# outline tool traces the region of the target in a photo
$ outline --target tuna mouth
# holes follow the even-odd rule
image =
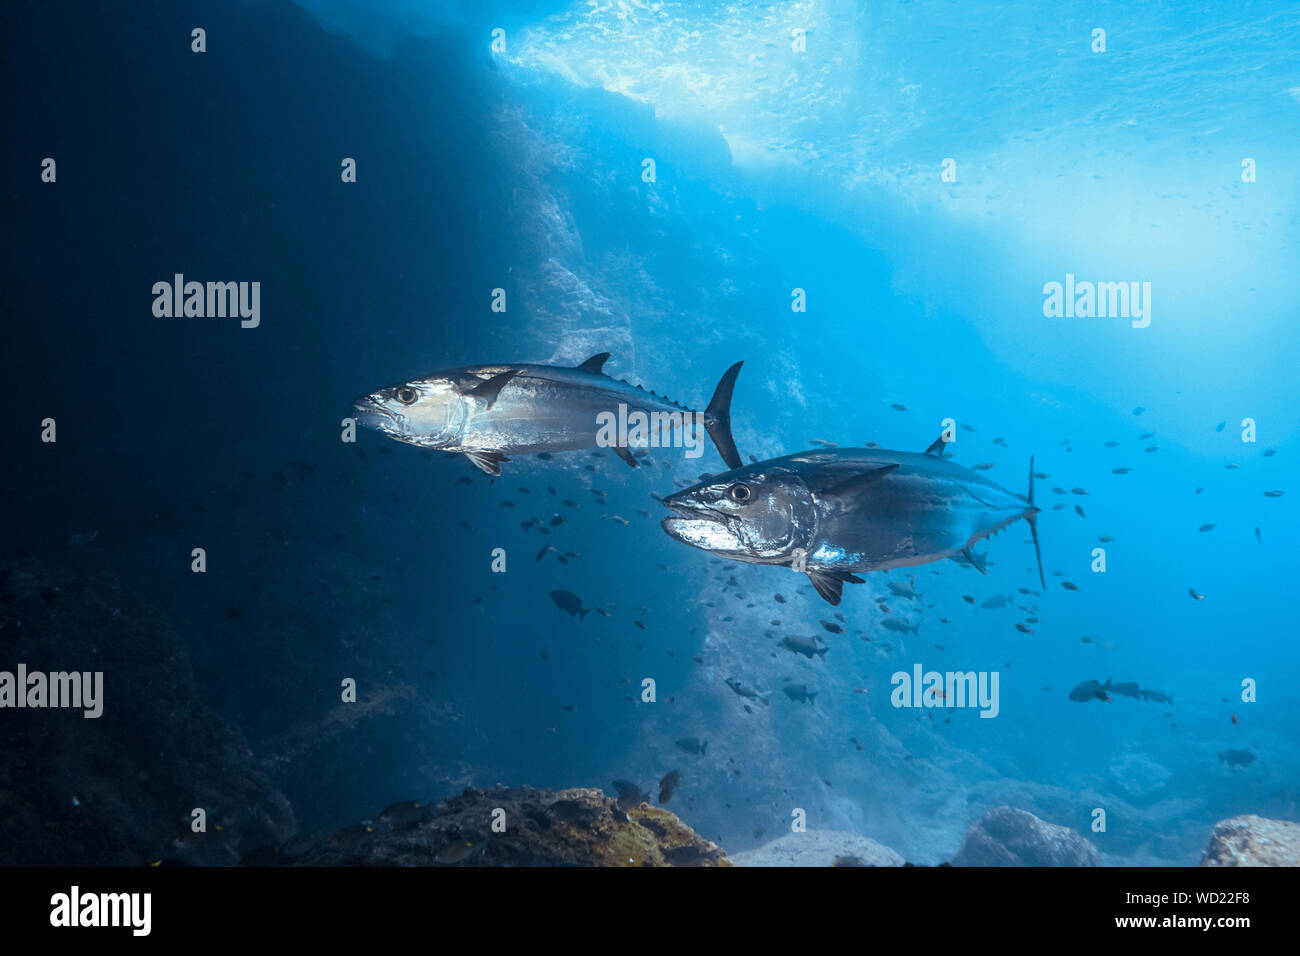
[[[690,509],[674,503],[664,502],[681,516],[664,517],[661,521],[661,527],[671,537],[683,543],[706,551],[729,552],[744,552],[743,541],[731,530],[732,517],[706,509]]]
[[[354,416],[362,426],[383,430],[390,430],[396,427],[396,419],[392,412],[374,402],[369,396],[356,399],[353,403]]]

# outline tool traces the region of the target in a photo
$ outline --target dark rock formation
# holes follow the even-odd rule
[[[669,811],[643,802],[624,811],[600,790],[584,788],[558,791],[499,787],[487,791],[471,788],[436,805],[394,804],[369,821],[327,834],[298,837],[273,850],[262,850],[243,861],[250,865],[513,866],[731,866],[721,848],[701,838]],[[493,832],[494,819],[503,819],[504,832]]]
[[[1220,821],[1215,826],[1201,861],[1200,866],[1277,866],[1300,867],[1300,823],[1274,820],[1253,815],[1244,815]]]
[[[1003,806],[988,810],[970,826],[964,845],[952,861],[954,866],[1102,866],[1101,855],[1094,846],[1070,828],[1048,823],[1028,812]]]
[[[0,712],[0,865],[141,865],[163,859],[199,864],[232,864],[255,846],[282,839],[293,831],[293,814],[286,800],[264,776],[241,734],[199,701],[185,650],[164,618],[110,574],[71,558],[0,566],[0,669],[13,673],[20,662],[31,671],[103,672],[103,713],[94,720],[73,709],[5,709]],[[191,833],[191,810],[206,810],[206,833]]]

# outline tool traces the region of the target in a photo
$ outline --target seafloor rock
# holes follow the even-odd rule
[[[164,858],[194,864],[232,864],[253,847],[282,839],[293,831],[293,815],[287,801],[265,776],[241,735],[198,700],[186,651],[163,616],[108,573],[70,558],[0,566],[0,669],[14,673],[21,662],[31,672],[103,672],[102,716],[88,720],[80,709],[26,708],[0,710],[0,865],[141,865]],[[206,833],[191,832],[191,811],[197,807],[206,811]]]
[[[881,867],[904,866],[904,859],[893,850],[875,841],[852,832],[813,830],[803,833],[789,833],[756,849],[734,854],[731,858],[735,866],[762,867],[876,866]]]
[[[1300,823],[1275,820],[1252,815],[1243,815],[1221,821],[1216,824],[1200,863],[1201,866],[1300,866]]]
[[[964,845],[952,861],[954,866],[1102,866],[1101,855],[1094,846],[1070,828],[1045,822],[1029,812],[1004,806],[988,810],[969,827]]]
[[[297,837],[275,849],[259,851],[243,861],[249,865],[506,866],[731,866],[720,847],[703,839],[668,810],[642,803],[625,811],[598,789],[579,788],[560,791],[497,787],[487,791],[471,788],[434,806],[411,802],[394,804],[374,818],[332,833]],[[503,820],[504,832],[493,831],[495,819]]]

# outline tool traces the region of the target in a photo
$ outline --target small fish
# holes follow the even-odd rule
[[[1069,692],[1069,699],[1077,702],[1086,703],[1094,699],[1109,703],[1112,699],[1107,692],[1111,683],[1109,679],[1104,686],[1094,679],[1082,682]]]
[[[1218,754],[1219,759],[1230,766],[1245,766],[1255,762],[1257,756],[1250,751],[1237,749],[1231,749]]]
[[[636,784],[626,780],[613,780],[612,785],[618,795],[616,802],[619,808],[625,811],[649,800],[649,795],[642,791]]]
[[[834,634],[840,634],[844,633],[844,628],[838,624],[831,622],[821,621],[823,628],[827,631]]]
[[[1107,535],[1102,535],[1098,537],[1098,541],[1102,543],[1110,543],[1115,540],[1113,536]]]
[[[1234,712],[1231,716],[1231,723],[1234,725],[1239,725],[1239,717],[1238,713]]]
[[[1200,594],[1193,588],[1189,588],[1189,593],[1191,597],[1195,600],[1199,601],[1204,600],[1204,595]]]
[[[794,684],[786,684],[782,689],[785,694],[793,701],[812,704],[817,692],[810,692],[804,684],[800,683]]]
[[[889,581],[886,586],[894,595],[908,599],[915,600],[921,597],[914,589],[914,583],[905,584],[894,581]]]
[[[995,463],[979,463],[971,466],[972,470],[979,471],[986,471],[996,466]]]
[[[1143,701],[1153,701],[1172,705],[1173,701],[1172,695],[1161,690],[1147,688],[1149,689],[1142,689],[1140,693]]]
[[[1075,495],[1088,495],[1089,491],[1085,489],[1079,487],[1075,487],[1071,489],[1071,493]]]
[[[784,637],[779,644],[779,646],[810,659],[819,655],[823,657],[829,651],[829,647],[819,647],[815,638],[806,638],[792,635]]]
[[[786,604],[787,600],[781,593],[777,593],[773,596],[777,603]]]
[[[1201,494],[1204,490],[1204,486],[1199,486],[1194,490],[1194,494]]]
[[[436,863],[443,864],[453,864],[461,862],[470,857],[475,851],[475,845],[471,842],[453,843],[434,857]]]
[[[1118,468],[1112,469],[1112,474],[1121,475],[1130,473],[1132,469],[1128,467],[1120,467]]]
[[[729,678],[724,681],[731,690],[735,693],[740,696],[747,699],[761,701],[764,705],[768,705],[769,701],[767,697],[761,695],[754,689],[732,678]]]
[[[616,521],[625,526],[631,524],[628,520],[618,515],[602,515],[600,519],[608,519]]]
[[[982,602],[981,607],[985,609],[998,609],[1004,607],[1008,604],[1008,597],[1000,595],[995,595]]]
[[[696,737],[685,737],[679,739],[675,742],[675,746],[679,749],[687,753],[701,756],[705,755],[708,742],[706,739],[702,741]]]
[[[897,403],[891,404],[891,408],[896,411],[903,412],[908,411],[907,406]]]
[[[1028,634],[1032,634],[1035,632],[1033,630],[1020,623],[1016,623],[1015,628],[1019,631]]]
[[[1075,512],[1082,518],[1086,518],[1086,514],[1083,508],[1079,505],[1075,505],[1074,508]]]
[[[1226,420],[1218,424],[1215,429],[1216,432],[1222,432],[1226,424]]]
[[[1264,492],[1264,496],[1271,498],[1279,498],[1283,496],[1284,492],[1280,490],[1270,490]]]
[[[910,632],[919,636],[919,623],[911,624],[902,619],[894,617],[889,617],[881,620],[881,626],[892,631],[903,633]]]
[[[664,776],[660,781],[660,791],[658,801],[661,805],[667,803],[675,791],[680,781],[680,770],[675,769]]]
[[[1262,544],[1261,532],[1259,527],[1254,527],[1254,534],[1257,540],[1257,543]]]
[[[584,619],[586,614],[590,612],[592,608],[583,608],[581,599],[576,595],[566,590],[554,590],[550,592],[550,596],[556,606],[571,616],[578,616],[580,621]]]
[[[1062,587],[1068,590],[1074,591],[1078,591],[1080,590],[1078,586],[1072,582],[1068,581],[1062,581]]]
[[[1138,406],[1133,409],[1132,415],[1139,416],[1147,410],[1143,406]]]
[[[992,440],[992,444],[997,445],[1004,448],[1009,447],[1006,442],[1004,438],[1000,437],[996,437]]]
[[[976,600],[972,595],[962,595],[964,601],[970,604],[975,604]]]
[[[638,620],[634,620],[634,624],[641,630],[646,630],[646,626],[641,620],[637,619]]]
[[[1214,529],[1217,525],[1214,523],[1206,523],[1199,527],[1198,531],[1203,533],[1208,532]]]
[[[1144,449],[1144,453],[1153,453],[1159,450],[1160,446],[1158,445],[1153,445]]]
[[[539,563],[548,552],[555,552],[559,550],[551,545],[546,545],[537,553],[535,561]]]
[[[1114,441],[1108,441],[1105,443],[1105,447],[1111,448],[1120,446],[1120,442]]]
[[[1262,453],[1262,457],[1272,457],[1276,454],[1276,450],[1272,448],[1267,448]]]

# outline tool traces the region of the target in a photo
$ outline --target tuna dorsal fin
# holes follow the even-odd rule
[[[520,369],[510,369],[481,382],[470,390],[467,394],[485,401],[487,408],[491,408],[503,387],[514,377],[519,373]]]
[[[933,455],[942,458],[946,442],[942,434],[925,450],[925,454]]]
[[[602,374],[602,369],[604,364],[610,357],[611,353],[607,352],[602,352],[592,356],[579,365],[578,369],[596,374]]]
[[[863,579],[847,572],[824,569],[811,569],[806,572],[811,582],[822,597],[833,606],[838,606],[841,602],[843,583],[864,583]]]
[[[884,477],[898,469],[899,464],[889,464],[853,476],[827,489],[826,495],[838,497],[850,497],[856,494],[864,487]]]

